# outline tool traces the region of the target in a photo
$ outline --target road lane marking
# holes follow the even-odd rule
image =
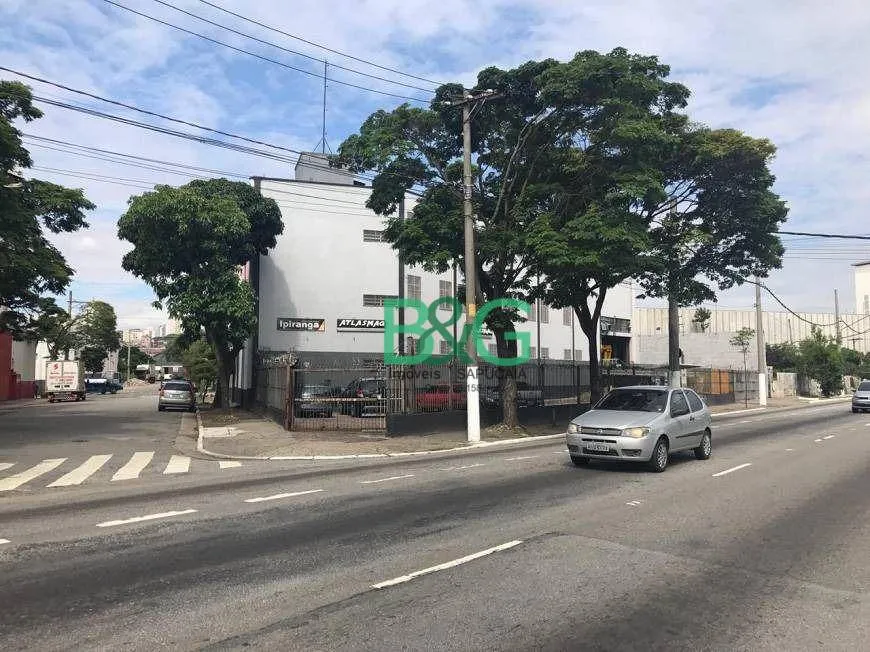
[[[539,456],[523,456],[519,457],[505,458],[505,461],[518,461],[523,460],[534,459],[538,457]]]
[[[820,438],[818,438],[814,440],[814,442],[819,443],[823,440]]]
[[[0,539],[0,545],[7,544],[11,543],[11,541],[7,539]]]
[[[178,455],[173,455],[162,474],[170,474],[185,473],[189,472],[191,461],[190,457]]]
[[[243,502],[250,503],[255,503],[287,498],[310,494],[321,492],[325,490],[319,489],[311,490],[288,493],[283,493],[269,496],[246,499]]]
[[[95,473],[111,459],[111,454],[95,455],[90,457],[82,464],[55,481],[46,486],[48,487],[63,487],[81,484],[85,480]]]
[[[219,461],[219,469],[224,470],[222,469],[242,467],[242,463],[238,461]]]
[[[829,435],[822,438],[823,440],[827,440],[835,437],[835,435],[831,434],[833,435]]]
[[[424,569],[399,577],[372,585],[372,588],[379,589],[406,582],[421,576],[442,570],[448,569],[491,554],[496,552],[503,551],[521,544],[523,540],[514,540],[458,559]]]
[[[15,463],[0,463],[0,471],[3,471],[8,469],[15,465]]]
[[[14,489],[29,481],[53,470],[65,462],[68,458],[56,458],[44,460],[38,464],[31,468],[6,478],[0,481],[0,491],[6,491]]]
[[[788,449],[784,449],[788,452],[794,451],[794,449],[790,448],[786,448]]]
[[[751,466],[751,463],[745,463],[720,472],[712,475],[712,477],[719,477],[733,472],[747,467]]]
[[[384,482],[414,477],[414,474],[406,474],[408,475],[394,476],[388,477],[375,480],[360,481],[361,484],[371,484]]]
[[[486,464],[480,463],[476,463],[478,464],[467,465],[456,467],[450,467],[439,469],[443,471],[462,470],[472,468],[481,467]]]
[[[109,527],[146,521],[193,513],[198,511],[194,509],[186,509],[188,510],[172,511],[159,513],[119,520],[109,521],[97,524],[97,527]]]
[[[626,503],[626,505],[633,506],[638,506],[642,504],[642,501],[634,500]]]
[[[135,452],[127,463],[120,468],[112,477],[111,481],[134,479],[138,478],[140,474],[153,458],[155,452]]]

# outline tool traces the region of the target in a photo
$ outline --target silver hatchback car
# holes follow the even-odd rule
[[[653,471],[662,472],[667,466],[670,452],[693,451],[698,460],[707,460],[712,453],[711,413],[704,401],[692,389],[652,386],[625,387],[612,390],[588,411],[574,418],[569,424],[566,436],[568,450],[574,465],[587,465],[590,459],[612,460],[647,463]]]
[[[158,411],[163,411],[169,408],[180,408],[192,412],[196,412],[196,399],[195,388],[191,382],[183,380],[169,380],[162,383],[159,391],[158,406]]]

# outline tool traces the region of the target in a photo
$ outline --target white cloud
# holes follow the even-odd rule
[[[870,6],[862,0],[840,0],[832,3],[776,1],[614,0],[511,2],[365,0],[325,3],[313,0],[294,2],[292,10],[277,0],[253,3],[228,0],[221,5],[284,30],[428,78],[473,83],[477,69],[490,65],[513,66],[535,57],[567,58],[583,48],[607,51],[618,46],[659,57],[693,92],[690,109],[694,117],[715,127],[732,126],[777,144],[777,188],[790,205],[789,230],[862,232],[869,189],[865,181],[870,140],[870,99],[864,67],[870,58]],[[15,27],[0,39],[1,64],[172,115],[298,149],[311,149],[320,136],[320,81],[207,44],[100,2],[58,3],[51,0],[11,0],[0,7],[0,20]],[[248,174],[290,177],[292,165],[200,145],[48,106],[45,118],[22,128],[29,133],[166,160]],[[114,225],[130,194],[143,191],[139,182],[126,186],[34,170],[34,175],[85,189],[101,209],[92,230],[55,239],[78,272],[78,282],[119,282],[131,293],[144,292],[142,284],[119,269],[125,246],[114,237]],[[848,298],[853,258],[870,258],[859,244],[789,241],[833,260],[800,259],[790,252],[783,270],[774,272],[768,283],[795,307],[806,309],[829,304],[833,286]],[[399,101],[329,84],[328,136],[333,148],[373,110]],[[184,183],[184,177],[32,147],[36,165],[155,183]],[[133,7],[222,40],[317,72],[318,65],[257,45],[151,3],[129,3]],[[358,69],[364,66],[236,20],[191,0],[179,6],[285,46]],[[147,299],[125,304],[123,319],[150,319]],[[335,77],[405,94],[421,94],[332,70]],[[724,293],[722,305],[751,305],[751,288]],[[37,94],[83,102],[84,98],[34,83]],[[151,122],[157,121],[87,100],[87,105]],[[765,98],[764,88],[778,91]]]

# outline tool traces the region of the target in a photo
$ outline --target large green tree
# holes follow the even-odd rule
[[[73,232],[86,227],[85,212],[96,207],[77,189],[69,189],[49,182],[22,178],[26,169],[32,166],[32,159],[22,143],[21,133],[13,124],[17,119],[28,123],[43,116],[42,112],[33,106],[30,88],[18,82],[0,81],[0,242],[0,329],[9,331],[17,336],[30,337],[33,332],[33,321],[42,311],[42,296],[62,294],[69,284],[73,271],[57,248],[48,241],[47,233]]]
[[[87,350],[89,358],[93,359],[102,354],[101,361],[105,359],[110,352],[116,351],[121,348],[119,333],[117,329],[117,318],[114,308],[108,303],[98,300],[92,300],[87,303],[81,313],[77,316],[74,331],[76,347],[82,351]]]
[[[661,192],[647,195],[642,209],[650,222],[653,264],[645,266],[638,278],[645,296],[667,298],[669,307],[669,366],[672,374],[679,370],[679,307],[715,300],[718,291],[741,285],[753,276],[765,278],[772,269],[781,267],[783,247],[777,233],[788,212],[785,202],[772,190],[775,178],[768,167],[777,151],[769,140],[753,138],[733,129],[713,129],[687,123],[677,131],[678,137],[662,162],[663,174]]]
[[[814,326],[811,331],[811,336],[799,343],[800,359],[799,369],[802,374],[817,381],[823,396],[829,397],[837,394],[843,391],[843,378],[845,371],[841,349],[834,337],[826,337],[819,328]]]
[[[542,99],[553,108],[553,116],[559,116],[559,129],[546,182],[539,185],[538,216],[531,225],[529,242],[542,282],[535,293],[556,308],[569,307],[574,311],[589,346],[591,402],[601,397],[598,342],[600,316],[608,291],[643,268],[647,260],[649,219],[641,209],[644,199],[659,192],[662,154],[675,145],[674,130],[687,121],[675,111],[685,106],[689,92],[684,85],[666,81],[670,69],[651,56],[633,55],[620,48],[604,55],[590,50],[578,53],[569,63],[547,70],[542,76]]]
[[[127,364],[128,358],[128,347],[125,345],[120,348],[118,355],[118,370],[121,376],[122,380],[126,381],[129,378],[135,377],[134,371],[138,365],[151,363],[155,360],[136,346],[131,346],[129,350],[129,355],[130,365],[128,370]]]
[[[180,320],[185,337],[191,342],[203,335],[215,351],[219,369],[216,403],[222,407],[229,407],[229,378],[239,351],[256,327],[256,304],[252,288],[238,273],[238,267],[275,246],[277,236],[284,230],[279,208],[273,200],[264,198],[248,184],[220,179],[205,181],[195,181],[178,188],[162,185],[149,192],[131,198],[126,213],[119,219],[118,236],[135,246],[123,259],[122,266],[151,285],[158,299],[157,305],[168,309],[170,316]]]

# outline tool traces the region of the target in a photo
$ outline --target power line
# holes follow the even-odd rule
[[[321,63],[327,63],[324,59],[286,48],[277,44],[245,33],[195,14],[163,0],[151,0],[154,2],[211,25],[257,42],[283,51],[290,54],[303,57]],[[380,81],[401,86],[415,90],[419,90],[430,94],[434,93],[434,89],[427,88],[382,77],[337,64],[331,62],[332,67]]]
[[[322,78],[320,74],[279,61],[229,44],[224,42],[168,22],[138,11],[110,0],[102,0],[106,3],[127,11],[146,19],[172,28],[207,41],[270,63],[313,77]],[[427,100],[419,98],[387,92],[331,78],[330,81],[350,87],[391,97],[408,100],[424,104],[428,104]]]
[[[245,21],[290,38],[355,61],[369,65],[376,68],[428,83],[438,86],[444,85],[443,82],[439,82],[404,72],[400,70],[377,64],[369,60],[357,57],[289,33],[224,8],[207,0],[197,0],[200,2],[213,8]]]
[[[870,236],[839,234],[814,233],[785,231],[778,231],[777,234],[792,235],[811,237],[826,238],[848,239],[859,240],[870,240]]]

